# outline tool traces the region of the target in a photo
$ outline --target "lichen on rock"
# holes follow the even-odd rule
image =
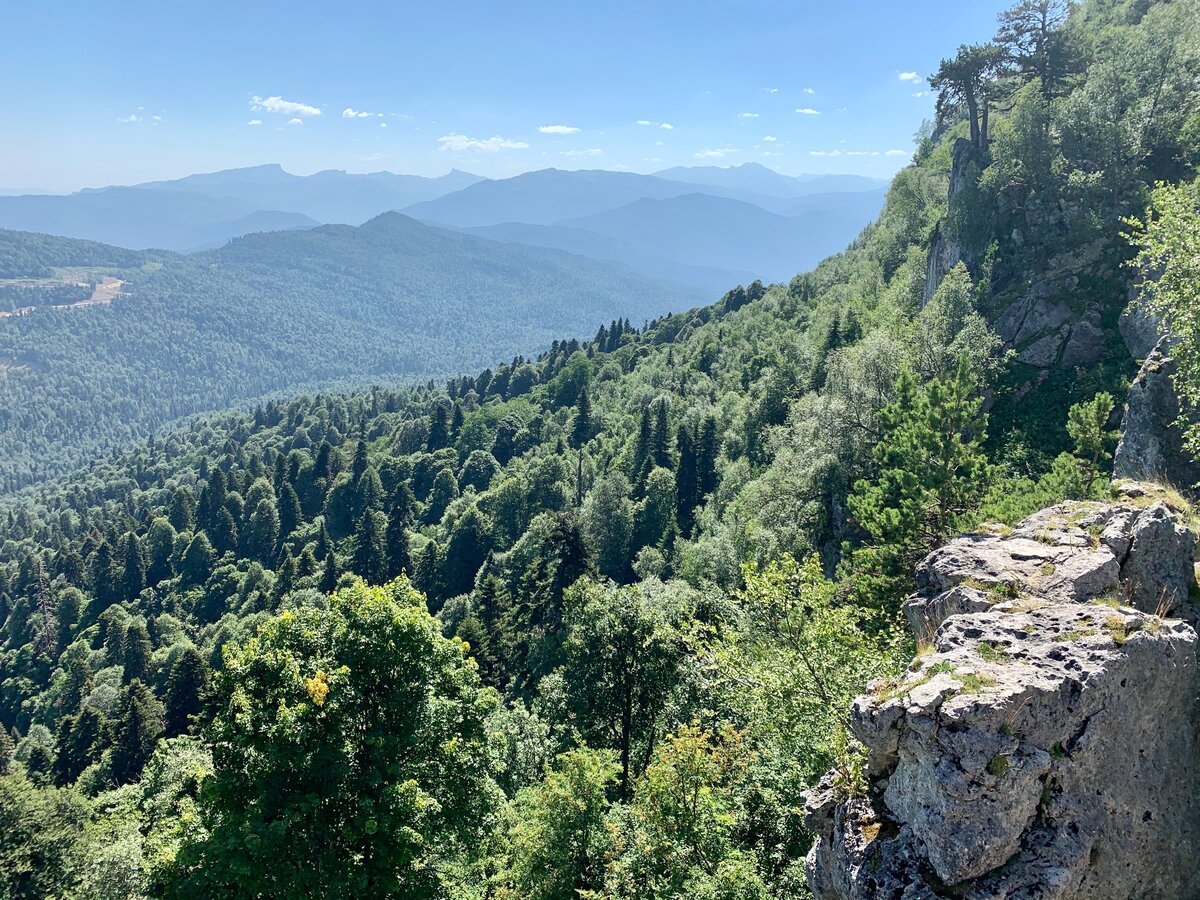
[[[1012,529],[963,536],[928,556],[918,570],[919,591],[904,604],[911,626],[929,644],[902,679],[876,684],[853,704],[850,726],[867,751],[868,797],[840,800],[830,778],[808,795],[807,824],[818,836],[808,862],[811,887],[818,898],[1079,898],[1183,898],[1200,896],[1200,795],[1197,791],[1196,631],[1181,618],[1166,618],[1171,609],[1192,619],[1190,602],[1196,541],[1164,494],[1148,486],[1128,485],[1113,503],[1069,503],[1041,511]]]

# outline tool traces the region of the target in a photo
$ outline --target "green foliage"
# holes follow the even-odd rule
[[[419,595],[402,579],[380,589],[355,584],[331,597],[328,609],[304,608],[267,620],[248,643],[228,650],[215,686],[221,708],[207,735],[213,749],[213,774],[202,790],[199,812],[207,833],[179,849],[173,888],[177,896],[312,896],[434,897],[442,894],[448,876],[447,863],[470,854],[495,797],[490,777],[485,724],[496,703],[494,693],[481,687],[460,643],[442,637]]]
[[[1175,385],[1179,394],[1192,409],[1200,407],[1200,181],[1188,186],[1157,185],[1151,195],[1150,207],[1144,221],[1128,220],[1132,230],[1129,238],[1139,252],[1134,262],[1141,275],[1142,300],[1174,339],[1171,355],[1177,367]],[[1200,455],[1200,426],[1190,419],[1190,411],[1185,409],[1181,427],[1185,428],[1191,449]]]
[[[875,602],[898,602],[897,590],[902,587],[919,559],[954,533],[964,523],[964,516],[974,508],[986,484],[988,465],[982,446],[988,417],[980,412],[982,401],[976,394],[976,383],[963,358],[952,375],[918,386],[911,374],[903,373],[898,389],[899,398],[880,413],[885,436],[874,451],[880,471],[873,481],[859,480],[848,503],[862,528],[875,539],[873,544],[856,552],[852,566],[860,591]]]
[[[603,885],[606,860],[611,850],[612,838],[605,819],[609,808],[608,789],[619,773],[613,752],[580,747],[559,756],[542,781],[521,791],[512,805],[509,825],[510,865],[500,897],[527,900],[565,900],[597,891]]]

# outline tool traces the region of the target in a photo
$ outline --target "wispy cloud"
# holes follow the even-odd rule
[[[529,143],[511,140],[497,135],[486,139],[479,139],[456,133],[452,133],[438,138],[439,150],[458,152],[472,150],[488,153],[492,153],[504,150],[528,149]]]
[[[769,87],[763,89],[765,93],[771,94],[775,94],[780,90],[776,87]]]
[[[636,125],[643,126],[654,126],[660,124],[653,121],[645,119],[640,119],[636,121]]]
[[[261,126],[263,123],[261,119],[252,119],[247,122],[247,126]]]
[[[664,122],[659,124],[659,129],[669,130],[673,130],[674,127],[672,123]]]
[[[263,111],[296,117],[321,116],[321,110],[313,105],[287,100],[279,96],[268,97],[264,99],[256,95],[251,99],[250,108],[254,111]]]
[[[805,87],[802,92],[808,95],[813,95],[816,93],[814,89],[810,87]]]
[[[916,82],[920,80],[920,74],[914,71],[907,71],[905,72],[901,72],[898,76],[899,80],[906,82]]]
[[[778,138],[773,135],[765,135],[762,140],[766,142],[770,142],[772,143],[777,142]]]
[[[559,124],[557,125],[544,125],[538,127],[538,131],[543,134],[554,135],[570,135],[580,133],[581,129],[577,127]]]
[[[298,117],[294,117],[289,120],[287,124],[290,126],[296,126],[303,125],[303,119]]]
[[[899,149],[888,149],[884,155],[888,157],[906,157],[910,156],[910,151]]]
[[[755,112],[742,112],[738,114],[738,118],[747,119],[759,118],[759,113]]]
[[[706,149],[698,151],[693,154],[693,159],[718,159],[726,157],[728,155],[740,153],[741,149],[725,147],[723,148]]]
[[[385,122],[380,122],[379,125],[380,128],[385,128],[385,130],[388,126],[389,125]]]
[[[840,150],[825,151],[821,150],[814,150],[809,151],[809,155],[815,157],[839,157],[845,154]]]
[[[566,157],[576,158],[581,157],[596,157],[602,155],[603,151],[599,148],[590,148],[588,149],[579,149],[564,151],[561,154]]]
[[[382,116],[382,113],[373,113],[365,111],[356,110],[351,107],[348,107],[342,111],[341,116],[344,118],[366,118]]]
[[[116,118],[118,123],[129,124],[140,122],[142,121],[142,117],[134,113],[125,116]]]
[[[795,108],[795,112],[799,114],[814,116],[819,116],[822,112],[810,107]]]
[[[927,95],[927,91],[919,91],[918,92],[914,92],[912,96],[916,98],[921,98]]]

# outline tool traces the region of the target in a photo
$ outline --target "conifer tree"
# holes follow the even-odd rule
[[[378,522],[378,514],[371,510],[365,510],[360,519],[356,533],[356,547],[354,559],[354,571],[370,585],[383,585],[387,580],[387,562],[383,531]]]
[[[178,654],[169,671],[165,699],[164,736],[173,737],[186,733],[202,710],[208,678],[208,668],[199,652],[190,644]]]
[[[141,680],[134,680],[126,686],[119,705],[113,731],[113,743],[111,761],[113,779],[119,786],[137,781],[162,732],[162,708],[148,687]]]
[[[146,565],[140,540],[134,532],[128,532],[124,539],[124,559],[121,586],[122,598],[128,600],[137,598],[146,585]]]
[[[128,684],[134,680],[148,681],[153,647],[146,625],[141,619],[135,619],[126,630],[122,642],[122,663],[123,667],[122,684]]]
[[[581,448],[591,437],[594,429],[592,415],[590,395],[588,387],[584,385],[579,394],[571,430],[571,446],[577,449]]]

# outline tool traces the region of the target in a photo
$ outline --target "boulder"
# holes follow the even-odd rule
[[[1184,620],[1164,617],[1163,596],[1189,612],[1196,541],[1162,490],[1127,483],[1117,501],[1068,503],[1041,511],[1016,527],[965,536],[930,554],[918,569],[919,591],[904,604],[913,631],[932,640],[903,677],[878,683],[852,705],[849,725],[866,749],[867,795],[841,797],[831,775],[806,797],[806,824],[818,837],[808,859],[810,885],[818,899],[1033,898],[1056,900],[1200,897],[1200,792],[1197,787],[1197,634]]]

